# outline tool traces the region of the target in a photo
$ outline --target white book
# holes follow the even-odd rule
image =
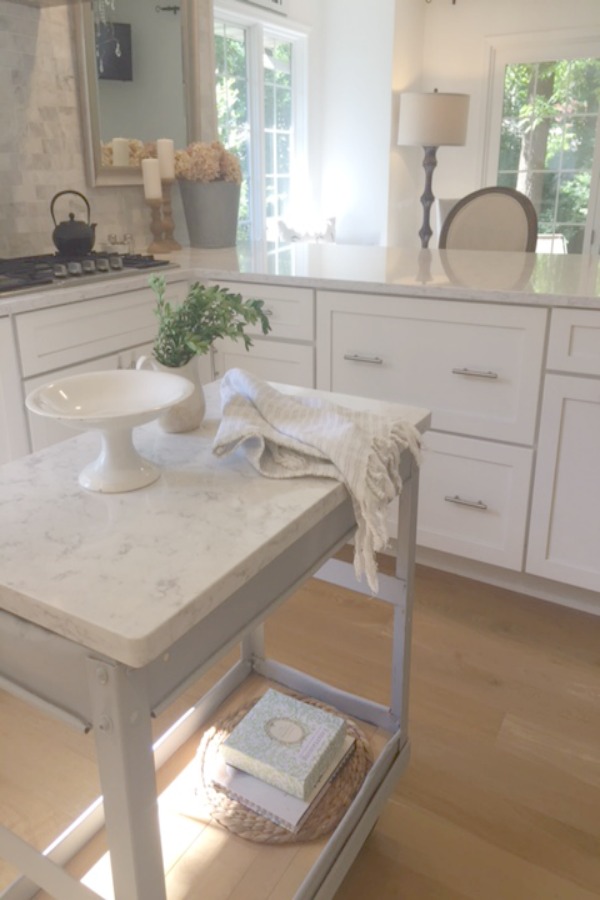
[[[346,723],[343,717],[270,688],[235,727],[220,747],[220,752],[226,762],[302,800],[306,800],[333,759],[337,757],[342,747],[346,733]]]
[[[223,790],[229,798],[235,800],[254,812],[293,832],[297,832],[332,780],[349,757],[355,745],[355,738],[351,735],[347,735],[340,751],[324,773],[307,800],[302,800],[226,763],[220,754],[216,754],[216,766],[212,776],[212,785]]]

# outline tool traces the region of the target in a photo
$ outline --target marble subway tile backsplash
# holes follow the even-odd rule
[[[86,184],[82,144],[71,20],[67,4],[39,9],[10,0],[0,0],[0,108],[2,115],[0,134],[0,258],[53,252],[52,233],[54,227],[50,213],[50,204],[56,192],[72,189],[85,193],[90,203],[93,221],[98,223],[96,247],[101,247],[111,233],[130,233],[134,236],[135,250],[143,252],[151,238],[148,225],[149,217],[140,187],[92,189]],[[66,218],[69,210],[68,199],[56,211],[59,218]],[[78,206],[75,214],[82,215]]]

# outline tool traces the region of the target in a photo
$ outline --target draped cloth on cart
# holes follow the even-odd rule
[[[286,394],[242,369],[230,369],[221,382],[222,417],[213,445],[213,453],[221,457],[241,446],[253,468],[265,476],[272,478],[315,476],[333,478],[345,484],[352,499],[357,528],[355,537],[354,566],[358,580],[364,575],[371,590],[376,594],[378,587],[376,552],[385,549],[388,540],[386,518],[388,504],[401,493],[402,483],[399,472],[401,455],[408,448],[418,463],[420,456],[420,434],[411,423],[370,412],[346,408],[315,394]]]

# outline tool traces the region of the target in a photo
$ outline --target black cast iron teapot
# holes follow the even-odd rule
[[[90,206],[86,197],[77,191],[67,190],[57,193],[51,201],[50,211],[55,226],[52,236],[53,241],[60,254],[64,256],[84,256],[90,252],[94,245],[96,224],[90,224]],[[86,205],[87,213],[87,222],[76,220],[73,213],[69,213],[69,220],[57,224],[54,212],[54,206],[57,199],[66,194],[72,194],[82,199]]]

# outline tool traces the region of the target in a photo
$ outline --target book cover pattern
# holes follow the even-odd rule
[[[308,797],[323,774],[341,750],[346,733],[346,724],[343,718],[272,689],[269,689],[233,730],[229,736],[221,745],[220,752],[226,762],[302,800]]]

